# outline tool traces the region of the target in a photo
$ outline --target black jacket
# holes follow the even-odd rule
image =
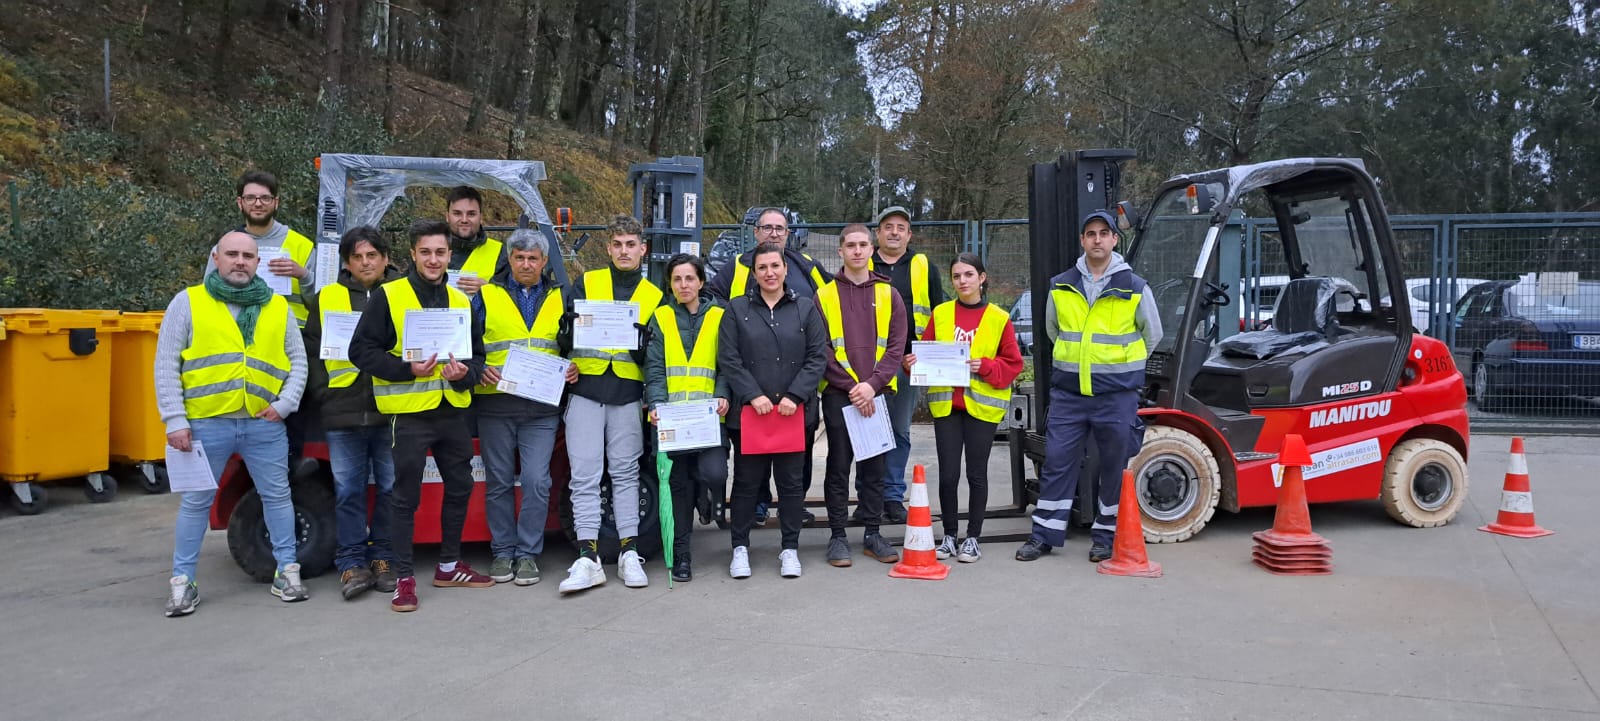
[[[307,395],[315,406],[319,406],[324,428],[331,429],[385,425],[389,418],[376,410],[370,374],[360,372],[351,386],[340,388],[329,388],[325,362],[318,359],[321,335],[319,294],[307,294],[309,316],[305,330],[309,369]],[[385,270],[384,275],[372,289],[365,289],[347,270],[341,269],[336,282],[349,289],[351,310],[360,313],[367,307],[370,295],[383,283],[402,277],[402,272],[390,265]]]
[[[580,375],[578,381],[569,388],[570,393],[607,405],[622,405],[642,401],[644,382],[622,379],[609,368],[604,375]],[[572,348],[571,320],[576,316],[574,309],[576,300],[588,299],[582,275],[572,285],[573,291],[565,297],[567,311],[558,338],[558,344],[563,356],[570,357]],[[614,299],[623,300],[630,299],[639,283],[644,281],[643,269],[625,272],[609,266],[612,277]],[[642,372],[647,359],[647,317],[641,317],[637,326],[640,332],[637,349],[630,353]],[[668,298],[663,294],[663,303]]]
[[[353,335],[349,351],[352,362],[362,371],[374,377],[393,382],[411,381],[415,378],[409,363],[390,353],[396,341],[398,333],[391,318],[384,289],[380,286],[369,295],[362,318]],[[472,343],[473,357],[463,362],[469,370],[462,379],[450,382],[453,389],[469,391],[481,376],[484,364],[483,328],[480,317],[473,313]],[[405,274],[423,308],[449,308],[447,287],[442,281],[436,284],[425,282],[414,268]]]
[[[816,395],[830,352],[825,323],[813,300],[801,297],[789,289],[776,305],[769,307],[759,294],[759,288],[753,284],[750,293],[731,301],[723,319],[719,338],[718,371],[729,387],[731,408],[726,423],[737,429],[742,408],[758,396],[766,395],[776,403],[786,397],[803,404],[807,428],[818,424],[819,411]]]
[[[472,407],[476,414],[509,417],[525,420],[561,414],[561,407],[548,405],[509,394],[496,394],[474,395]],[[471,297],[475,325],[481,328],[486,327],[486,309],[481,292]],[[542,278],[543,292],[538,301],[541,309],[549,293],[562,287],[548,266]],[[511,277],[509,267],[497,273],[490,282],[506,289]]]

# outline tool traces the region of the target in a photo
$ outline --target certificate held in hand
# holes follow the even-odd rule
[[[793,415],[783,416],[775,409],[763,416],[746,404],[742,409],[740,430],[741,452],[745,454],[756,455],[801,452],[805,451],[805,420],[804,405],[800,406]]]
[[[440,362],[446,362],[451,355],[458,361],[472,359],[471,322],[468,310],[460,308],[438,309],[406,309],[404,321],[402,360],[409,362],[423,362],[434,356]]]

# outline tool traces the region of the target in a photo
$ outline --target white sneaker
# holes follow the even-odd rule
[[[749,564],[748,551],[747,547],[743,546],[738,546],[733,549],[733,557],[729,569],[730,577],[737,579],[742,579],[751,577],[751,569]]]
[[[199,600],[196,584],[191,582],[188,576],[184,575],[171,577],[169,583],[170,595],[166,605],[165,616],[170,617],[175,617],[187,615],[194,612]]]
[[[643,568],[643,562],[636,551],[630,550],[621,555],[618,560],[618,573],[627,588],[642,588],[648,586],[648,577]]]
[[[780,566],[780,575],[785,578],[799,578],[802,574],[802,570],[797,551],[793,549],[785,549],[779,554]]]
[[[603,568],[599,562],[587,557],[579,557],[569,569],[569,576],[559,584],[559,593],[566,594],[581,591],[604,584],[606,580]]]

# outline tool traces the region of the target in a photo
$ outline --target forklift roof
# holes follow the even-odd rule
[[[320,156],[319,178],[321,203],[334,203],[333,210],[344,219],[344,228],[378,224],[394,201],[410,187],[451,187],[463,185],[504,194],[515,200],[532,225],[548,229],[552,223],[536,185],[547,176],[541,161],[437,158],[343,154],[324,154]],[[322,207],[318,213],[324,215],[330,208]]]
[[[1167,186],[1190,184],[1208,184],[1223,183],[1226,189],[1224,197],[1219,199],[1224,205],[1232,206],[1243,196],[1251,191],[1297,178],[1321,170],[1343,171],[1355,170],[1364,175],[1365,169],[1363,160],[1347,158],[1291,158],[1253,164],[1236,166],[1177,176],[1168,182]]]

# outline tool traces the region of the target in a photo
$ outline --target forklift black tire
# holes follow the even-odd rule
[[[21,515],[37,515],[44,512],[48,508],[49,502],[48,494],[45,488],[37,483],[32,483],[30,488],[32,501],[24,504],[11,488],[4,488],[5,492],[11,494],[10,501],[13,508]]]
[[[1381,498],[1388,516],[1403,524],[1418,528],[1444,526],[1457,515],[1467,497],[1469,482],[1467,467],[1458,451],[1447,443],[1432,439],[1414,438],[1396,445],[1390,453],[1385,469]]]
[[[314,577],[331,569],[337,548],[337,535],[334,512],[335,496],[327,483],[309,479],[292,484],[292,498],[294,503],[297,541],[296,560],[301,564],[303,577]],[[276,566],[265,524],[260,497],[253,487],[239,499],[229,519],[227,538],[230,554],[238,566],[256,582],[264,583],[272,581]]]
[[[1192,433],[1174,427],[1157,425],[1147,428],[1140,452],[1128,463],[1136,483],[1145,538],[1148,543],[1173,543],[1185,541],[1200,532],[1213,516],[1220,499],[1221,474],[1217,460],[1208,446]]]

